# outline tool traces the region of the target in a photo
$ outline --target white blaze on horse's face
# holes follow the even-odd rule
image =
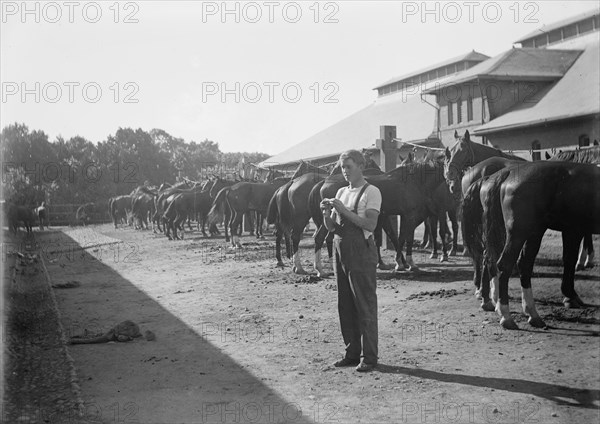
[[[362,167],[356,164],[353,159],[349,158],[343,160],[341,168],[342,168],[342,173],[344,177],[348,182],[353,184],[359,181],[362,177]]]

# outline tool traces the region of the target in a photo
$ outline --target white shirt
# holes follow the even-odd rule
[[[366,212],[369,208],[380,212],[382,199],[380,191],[376,186],[370,184],[365,190],[360,199],[357,208],[357,213],[359,217],[366,218]],[[339,189],[335,197],[343,203],[347,209],[353,212],[356,199],[363,187],[351,188],[347,186]],[[372,235],[372,232],[362,229],[366,239],[367,238]],[[336,213],[335,221],[339,224],[339,220]]]

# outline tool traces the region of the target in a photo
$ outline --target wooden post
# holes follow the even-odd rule
[[[396,138],[396,126],[380,126],[380,137],[382,138],[376,140],[376,147],[380,149],[380,168],[385,172],[395,169],[397,164],[397,143],[394,139]],[[382,242],[382,247],[385,249],[393,249],[393,245],[390,240],[384,234]],[[398,231],[399,218],[396,220],[392,220],[392,227],[396,235]]]

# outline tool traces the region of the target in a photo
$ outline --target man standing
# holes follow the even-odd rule
[[[365,160],[362,154],[354,149],[341,154],[339,159],[343,174],[349,185],[338,190],[335,199],[324,199],[321,203],[325,224],[328,230],[334,233],[334,244],[335,258],[334,267],[338,290],[338,308],[343,339],[346,346],[345,357],[333,364],[337,367],[356,366],[357,371],[363,372],[370,371],[376,366],[378,358],[378,334],[376,284],[376,268],[378,260],[377,250],[372,233],[376,227],[381,205],[381,194],[378,188],[367,183],[363,176]]]

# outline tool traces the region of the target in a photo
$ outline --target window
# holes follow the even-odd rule
[[[573,37],[577,35],[577,29],[575,25],[570,25],[568,26],[563,28],[563,39],[567,39]]]
[[[533,161],[537,161],[541,160],[541,152],[539,151],[541,148],[541,144],[538,140],[534,140],[531,145],[532,153],[532,159]]]
[[[590,139],[588,135],[584,134],[579,136],[579,147],[585,147],[590,145]]]
[[[461,123],[462,121],[462,99],[458,99],[456,105],[457,103],[457,123]]]
[[[552,31],[548,34],[549,39],[549,43],[554,43],[560,41],[562,38],[562,34],[560,29]]]
[[[594,24],[593,19],[589,19],[578,23],[579,30],[579,34],[582,34],[593,30],[593,28]]]
[[[548,35],[544,34],[535,39],[535,43],[536,47],[541,47],[546,45],[547,43],[547,36]]]
[[[467,121],[472,121],[473,119],[473,100],[471,96],[470,95],[467,99]]]
[[[447,110],[448,116],[448,125],[452,125],[453,123],[453,104],[452,102],[448,102]]]

